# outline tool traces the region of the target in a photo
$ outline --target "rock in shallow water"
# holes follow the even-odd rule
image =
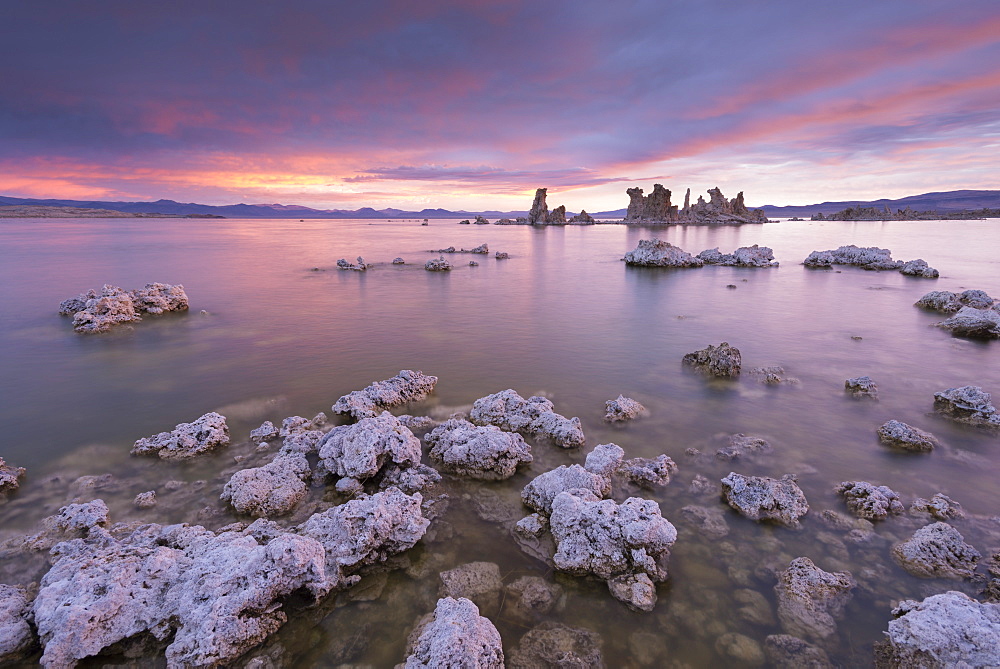
[[[682,360],[686,364],[698,367],[706,371],[713,376],[724,377],[734,377],[739,375],[741,370],[741,355],[739,349],[731,346],[726,342],[722,342],[718,347],[710,345],[706,348],[685,355]]]
[[[505,432],[493,425],[477,426],[465,420],[450,419],[425,436],[426,443],[431,445],[429,456],[440,464],[440,471],[481,480],[504,480],[514,475],[518,466],[532,462],[531,448],[518,433]]]
[[[747,476],[732,472],[722,480],[723,496],[730,506],[748,518],[759,521],[770,520],[789,527],[798,527],[800,524],[798,519],[809,511],[809,506],[802,490],[796,485],[794,475],[785,475],[781,480],[768,477]]]
[[[21,658],[33,646],[35,637],[28,620],[30,615],[30,606],[24,590],[18,587],[0,584],[0,665],[6,666],[7,663],[12,663]]]
[[[13,491],[17,490],[20,484],[20,479],[26,472],[25,468],[11,466],[6,463],[2,457],[0,457],[0,496]]]
[[[644,416],[648,413],[645,407],[636,400],[619,395],[617,399],[606,401],[606,413],[603,421],[612,423],[623,422]]]
[[[938,439],[929,433],[896,420],[890,420],[879,427],[877,431],[880,441],[884,444],[912,452],[929,452],[939,445]]]
[[[426,398],[433,390],[438,380],[437,377],[425,375],[421,371],[401,370],[395,377],[373,383],[362,390],[352,392],[339,398],[332,408],[335,413],[349,415],[356,419],[371,418],[387,409]]]
[[[678,267],[703,267],[704,261],[665,241],[654,239],[640,240],[635,250],[627,252],[624,257],[626,264],[643,266]]]
[[[779,263],[774,259],[773,250],[768,247],[761,247],[755,244],[748,247],[740,247],[730,254],[722,254],[717,247],[703,251],[696,256],[706,264],[711,264],[727,266],[752,267],[777,267]]]
[[[864,398],[877,399],[878,395],[877,384],[868,376],[862,376],[849,379],[845,381],[845,390],[851,393],[854,398]]]
[[[934,410],[956,421],[993,430],[1000,430],[1000,415],[991,403],[991,394],[974,385],[955,388],[951,388],[934,394]]]
[[[504,657],[500,635],[493,623],[479,614],[479,610],[473,602],[464,598],[446,597],[438,600],[435,610],[431,618],[422,624],[414,633],[419,635],[409,652],[405,665],[406,669],[414,669],[422,667],[450,667],[476,669],[504,669]]]
[[[306,482],[312,473],[305,455],[293,452],[291,453],[280,453],[269,463],[261,467],[245,469],[236,472],[225,485],[220,499],[230,503],[238,513],[261,517],[273,517],[287,513],[296,507],[306,495],[308,487]]]
[[[602,641],[599,635],[590,630],[582,628],[572,628],[557,622],[548,621],[542,623],[525,634],[511,652],[508,664],[508,669],[537,669],[541,667],[558,667],[568,669],[602,669],[606,666],[603,661],[601,650]]]
[[[215,412],[210,412],[189,423],[178,424],[173,431],[160,433],[153,436],[137,440],[130,452],[134,455],[153,455],[165,459],[183,459],[192,458],[220,447],[229,446],[230,436],[225,417]]]
[[[965,542],[960,532],[946,522],[937,522],[919,529],[909,540],[896,544],[892,549],[892,555],[907,572],[916,576],[927,578],[971,578],[981,556],[975,548]]]
[[[523,503],[536,511],[546,514],[551,514],[553,501],[560,493],[571,490],[585,490],[591,493],[596,497],[605,497],[611,492],[611,483],[608,477],[589,471],[580,465],[573,465],[562,465],[554,469],[539,475],[525,486],[521,495]]]
[[[833,250],[821,251],[814,251],[803,261],[804,265],[811,267],[829,267],[833,264],[858,266],[868,270],[898,270],[903,266],[903,262],[891,260],[891,250],[874,247],[859,247],[855,245],[846,245]]]
[[[955,336],[971,338],[993,339],[1000,338],[1000,313],[995,308],[981,309],[963,306],[957,313],[939,324],[940,327],[948,330]]]
[[[470,421],[479,425],[494,425],[502,429],[527,433],[547,438],[557,445],[566,448],[576,448],[585,445],[585,439],[579,418],[567,418],[554,412],[554,405],[546,398],[534,395],[526,400],[512,389],[508,389],[476,400],[470,412]]]
[[[836,632],[835,618],[839,617],[851,597],[851,591],[857,586],[850,572],[826,572],[815,565],[809,558],[801,557],[793,560],[787,569],[780,574],[775,590],[778,600],[778,616],[786,633],[809,639],[823,640]]]
[[[897,515],[903,513],[905,509],[897,493],[886,486],[878,486],[862,481],[846,481],[841,483],[836,487],[835,492],[844,497],[848,507],[856,517],[871,520],[883,520],[890,514]]]
[[[363,419],[354,424],[339,426],[327,433],[317,445],[319,455],[324,467],[330,472],[340,477],[347,477],[362,481],[375,476],[384,465],[391,463],[406,467],[419,464],[421,453],[420,441],[395,416],[384,410],[380,415]]]

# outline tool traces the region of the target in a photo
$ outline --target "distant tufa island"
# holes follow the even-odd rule
[[[201,218],[220,219],[226,217],[212,214],[176,214],[141,212],[125,212],[107,209],[88,208],[64,206],[23,205],[0,206],[0,218]]]
[[[894,212],[886,204],[883,208],[858,206],[852,207],[827,215],[821,212],[811,216],[812,221],[902,221],[925,220],[970,220],[990,218],[1000,218],[1000,209],[983,208],[974,210],[942,211],[935,210],[917,211],[908,206],[904,209],[899,209]]]

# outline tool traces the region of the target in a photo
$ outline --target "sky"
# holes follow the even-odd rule
[[[1000,188],[1000,3],[995,0],[771,0],[651,0],[611,2],[604,0],[291,0],[285,1],[0,0],[0,194],[18,197],[108,200],[175,200],[208,204],[279,203],[325,208],[524,210],[537,187],[548,187],[548,205],[595,212],[626,207],[625,188],[663,183],[681,201],[686,187],[696,195],[718,185],[728,197],[744,190],[748,205],[784,205],[899,197],[933,191]]]

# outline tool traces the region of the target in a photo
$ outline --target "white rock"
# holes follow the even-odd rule
[[[457,669],[503,669],[505,665],[501,638],[495,626],[486,618],[479,615],[479,609],[468,599],[446,597],[438,600],[433,616],[423,627],[405,662],[406,669],[416,669],[422,667],[453,667]]]
[[[189,423],[178,424],[173,431],[160,433],[153,436],[137,440],[131,450],[132,455],[154,455],[164,459],[187,459],[210,451],[220,447],[229,446],[230,436],[225,417],[215,412],[210,412]]]
[[[421,371],[402,370],[394,377],[381,381],[374,382],[363,390],[355,391],[338,399],[331,409],[337,414],[348,414],[357,419],[373,417],[386,409],[424,399],[432,392],[437,382],[437,377],[425,375]]]
[[[470,412],[470,421],[480,425],[491,424],[506,430],[524,432],[545,437],[563,448],[575,448],[584,445],[585,439],[579,418],[569,419],[554,412],[554,406],[550,400],[539,396],[532,396],[526,400],[513,390],[509,389],[476,400]]]
[[[329,472],[341,477],[351,477],[362,481],[375,475],[387,462],[405,466],[419,465],[421,453],[420,440],[392,414],[384,410],[379,416],[361,419],[358,423],[336,427],[326,434],[318,444],[318,452],[323,464]]]
[[[514,475],[518,466],[532,462],[531,448],[518,433],[505,432],[493,425],[477,426],[466,420],[451,419],[436,428],[425,436],[425,440],[431,447],[429,456],[440,464],[441,470],[453,474],[481,480],[504,480]]]

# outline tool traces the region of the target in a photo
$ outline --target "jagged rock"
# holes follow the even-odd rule
[[[147,524],[120,538],[95,527],[87,538],[61,543],[53,549],[54,564],[41,581],[41,587],[33,605],[34,617],[45,652],[40,662],[46,666],[70,666],[118,642],[145,633],[170,642],[166,649],[167,666],[208,666],[230,662],[277,630],[287,619],[280,602],[293,591],[304,591],[317,598],[328,592],[330,584],[325,573],[323,546],[311,539],[277,531],[257,523],[242,531],[227,531],[216,534],[199,526]]]
[[[27,598],[24,589],[10,585],[0,584],[0,665],[5,666],[19,659],[33,647],[35,638],[28,620],[30,615],[30,606]]]
[[[173,285],[158,282],[146,284],[143,288],[130,291],[136,312],[155,314],[160,314],[172,311],[183,311],[189,309],[189,299],[184,290],[183,285]]]
[[[865,376],[848,379],[845,382],[845,390],[851,393],[854,398],[866,398],[877,399],[878,395],[877,385],[870,377]]]
[[[556,568],[576,575],[591,574],[608,581],[612,594],[634,608],[649,611],[655,603],[656,595],[652,582],[665,580],[667,575],[664,565],[677,535],[675,527],[661,516],[659,506],[652,500],[629,498],[620,505],[612,500],[602,500],[585,489],[559,493],[553,501],[549,527],[558,547],[553,558]]]
[[[695,528],[702,535],[714,539],[725,537],[729,534],[730,529],[721,510],[715,507],[710,507],[691,505],[681,508],[682,519]]]
[[[490,223],[489,220],[480,215],[476,215],[474,223],[478,225],[485,225]]]
[[[830,661],[825,651],[795,636],[781,634],[779,635],[769,635],[765,640],[765,653],[768,660],[775,669],[834,669],[834,665]]]
[[[795,482],[795,476],[785,475],[780,480],[768,477],[747,476],[731,472],[728,476],[722,479],[723,496],[731,507],[750,519],[759,521],[770,520],[789,527],[798,527],[800,517],[808,513],[809,507],[804,494]]]
[[[689,485],[688,489],[691,494],[699,497],[718,496],[719,492],[718,486],[706,477],[700,474],[696,474]]]
[[[469,264],[470,267],[475,267],[479,266],[479,263],[475,261],[470,261]]]
[[[420,463],[421,450],[420,441],[395,416],[384,410],[380,415],[363,419],[354,424],[335,427],[322,438],[318,445],[318,452],[323,465],[327,471],[338,476],[362,480],[373,477],[387,462],[410,468]]]
[[[139,509],[147,509],[155,507],[157,504],[156,494],[153,490],[141,493],[136,495],[133,501],[134,506]]]
[[[923,601],[903,600],[892,612],[894,619],[889,622],[885,640],[875,644],[875,666],[879,669],[943,669],[955,667],[983,667],[996,666],[1000,657],[1000,605],[980,603],[960,592],[951,591],[926,597]]]
[[[141,317],[136,310],[131,294],[119,287],[105,284],[99,294],[91,290],[81,296],[64,301],[60,306],[60,315],[73,315],[73,327],[77,333],[97,333],[109,331],[114,325],[140,321]]]
[[[703,251],[696,256],[706,264],[747,267],[776,267],[780,264],[774,259],[772,248],[766,247],[761,247],[755,244],[748,247],[740,247],[730,254],[722,254],[717,247]]]
[[[591,630],[580,628],[572,628],[557,622],[545,621],[522,636],[517,646],[511,651],[508,663],[508,669],[537,669],[541,667],[572,669],[604,669],[605,665],[601,653],[601,637]]]
[[[671,458],[662,454],[653,459],[643,458],[634,458],[623,461],[617,472],[633,483],[645,488],[663,487],[670,483],[671,475],[678,471],[678,467]]]
[[[439,249],[435,252],[437,252],[441,254],[453,254],[457,252],[457,248],[453,246],[449,246],[449,247],[443,249]]]
[[[467,225],[471,225],[471,221],[467,219],[463,219],[465,220],[459,221],[459,224]]]
[[[720,460],[731,461],[743,457],[770,453],[773,449],[769,442],[762,437],[750,436],[741,433],[737,433],[728,438],[728,445],[716,451],[716,457]]]
[[[571,223],[592,224],[596,223],[596,220],[589,214],[585,210],[581,210],[579,214],[575,215],[571,218],[569,222]]]
[[[533,202],[526,221],[530,224],[544,224],[548,222],[548,208],[546,202],[547,188],[537,188]]]
[[[716,639],[715,646],[716,652],[721,656],[741,667],[756,667],[761,666],[766,662],[763,650],[758,642],[745,635],[733,632],[727,632]]]
[[[8,465],[1,456],[0,458],[0,496],[13,491],[17,490],[20,484],[19,480],[26,473],[26,469],[22,467],[16,467]]]
[[[509,254],[507,252],[497,251],[495,254],[495,258],[498,260],[507,259],[509,258]]]
[[[283,438],[305,432],[312,428],[311,421],[301,416],[291,416],[283,419],[281,427],[278,432],[278,436]]]
[[[823,640],[836,632],[835,618],[839,617],[851,597],[851,591],[857,586],[850,572],[826,572],[815,565],[809,558],[800,557],[791,561],[788,568],[780,574],[775,589],[778,601],[778,616],[785,631],[792,635],[815,640]]]
[[[1000,415],[990,401],[992,396],[977,386],[966,386],[957,388],[951,388],[934,394],[934,410],[956,421],[993,430],[1000,430]]]
[[[476,669],[504,669],[504,657],[500,635],[493,623],[479,614],[479,610],[473,602],[464,598],[446,597],[438,600],[435,610],[431,618],[420,625],[410,637],[417,636],[416,640],[408,650],[408,656],[404,665],[406,669],[416,669],[422,667],[450,667]]]
[[[250,431],[250,441],[259,444],[263,442],[268,442],[279,437],[279,429],[270,421],[264,421],[261,426],[255,429]]]
[[[726,342],[722,342],[718,347],[710,345],[706,348],[685,355],[681,361],[687,364],[701,368],[714,376],[725,377],[739,376],[741,369],[741,355],[739,349],[731,346]]]
[[[86,503],[70,504],[63,507],[55,517],[55,526],[65,532],[85,532],[96,526],[107,526],[109,522],[109,510],[105,502],[99,498]]]
[[[440,573],[441,585],[438,592],[438,597],[465,598],[475,603],[479,610],[490,616],[495,616],[499,611],[503,588],[499,567],[496,563],[479,561],[464,564],[452,569]]]
[[[862,481],[847,481],[840,483],[834,491],[844,497],[848,507],[855,516],[869,520],[883,520],[890,514],[898,515],[904,512],[905,508],[900,500],[898,494],[886,486],[876,486],[870,483]]]
[[[833,250],[823,251],[814,251],[803,261],[804,265],[812,267],[829,267],[834,264],[858,266],[868,270],[899,270],[904,262],[891,260],[891,250],[874,247],[860,247],[853,245],[846,245]]]
[[[350,572],[370,564],[383,561],[414,546],[424,535],[430,523],[423,515],[421,505],[423,498],[419,493],[408,495],[394,487],[376,494],[355,499],[313,515],[295,530],[297,534],[314,539],[325,548],[326,576],[337,588],[352,585],[361,579],[358,575],[348,576]]]
[[[678,221],[682,223],[709,224],[730,224],[767,223],[768,219],[761,209],[748,209],[745,205],[743,192],[738,193],[736,197],[728,201],[718,187],[707,190],[710,200],[706,203],[700,195],[695,205],[689,205],[689,196],[685,197],[685,211]]]
[[[621,422],[631,420],[644,415],[648,413],[645,407],[636,400],[619,395],[617,399],[606,401],[606,413],[604,417],[604,422]]]
[[[488,244],[484,243],[468,251],[469,253],[476,254],[484,254],[484,255],[489,253]]]
[[[445,271],[449,271],[453,268],[451,264],[441,256],[437,259],[431,259],[425,262],[424,266],[425,270],[438,272]]]
[[[357,256],[356,263],[351,263],[342,258],[337,260],[337,265],[339,269],[353,271],[366,271],[368,267],[361,256]]]
[[[552,510],[552,504],[555,498],[562,492],[573,490],[585,490],[591,492],[597,497],[603,497],[611,493],[610,478],[590,472],[580,465],[573,465],[563,465],[539,475],[525,486],[521,494],[522,501],[527,506],[541,513],[550,514]]]
[[[901,274],[926,278],[939,278],[939,272],[937,269],[929,267],[928,263],[922,259],[918,259],[905,262],[899,270]]]
[[[539,576],[521,576],[506,587],[506,596],[504,600],[504,616],[511,616],[521,622],[532,621],[550,614],[558,605],[563,597],[563,588],[557,584],[549,582]]]
[[[383,468],[378,484],[379,490],[385,490],[392,487],[396,487],[408,494],[422,491],[433,486],[441,480],[441,475],[431,467],[421,464],[410,466],[402,466],[391,464]]]
[[[916,576],[927,578],[971,578],[981,555],[970,545],[965,543],[962,534],[948,523],[937,522],[917,530],[910,539],[893,546],[892,553],[897,562],[908,572]]]
[[[931,291],[920,298],[914,305],[926,309],[943,313],[952,313],[956,312],[963,306],[956,293],[948,291]]]
[[[288,453],[300,453],[304,455],[317,452],[319,442],[323,437],[325,433],[320,430],[299,430],[286,435],[282,442],[281,452]]]
[[[910,508],[910,513],[917,513],[924,512],[941,521],[964,518],[965,513],[961,505],[947,496],[941,493],[936,493],[930,500],[919,498],[915,499]]]
[[[278,454],[271,462],[261,467],[245,469],[235,472],[226,484],[220,497],[222,501],[229,502],[238,513],[252,515],[258,517],[270,517],[287,513],[296,507],[306,495],[308,488],[306,483],[312,472],[304,454],[294,452]]]
[[[225,417],[215,412],[210,412],[189,423],[177,424],[172,432],[162,432],[150,437],[140,439],[135,442],[130,452],[134,455],[154,455],[164,459],[185,459],[197,456],[220,447],[229,446],[230,436]]]
[[[929,452],[939,445],[937,438],[929,433],[896,420],[890,420],[878,428],[877,432],[881,443],[908,451],[915,452]]]
[[[957,299],[963,305],[975,308],[983,309],[991,307],[995,300],[983,290],[971,289],[958,294]]]
[[[676,267],[700,267],[704,264],[702,260],[665,241],[654,238],[649,240],[640,240],[635,250],[627,252],[623,258],[628,265],[647,266]]]
[[[391,262],[391,264],[396,265],[402,265],[406,264],[404,259],[400,257],[395,257]]]
[[[597,445],[586,457],[584,467],[587,471],[610,480],[619,470],[622,465],[624,457],[624,450],[616,444],[610,443]]]
[[[670,202],[671,192],[661,184],[654,184],[653,191],[647,196],[643,197],[643,188],[630,188],[625,192],[630,196],[630,201],[625,218],[626,221],[640,221],[667,222],[677,219],[678,212],[677,207]]]
[[[575,448],[584,445],[585,439],[579,418],[567,418],[553,411],[554,406],[550,400],[539,396],[532,396],[526,400],[513,390],[509,389],[476,400],[470,412],[470,422],[481,425],[491,424],[506,430],[522,432],[546,437],[556,444],[564,448]]]
[[[374,417],[386,409],[421,400],[433,391],[438,379],[434,376],[424,375],[421,371],[402,370],[394,377],[373,383],[362,390],[352,392],[339,398],[331,409],[338,414],[348,414],[357,419]]]
[[[547,223],[551,225],[555,224],[558,225],[563,225],[567,223],[566,218],[566,209],[565,205],[560,205],[549,212],[547,220]]]
[[[429,456],[440,464],[442,471],[481,480],[504,480],[513,476],[519,465],[532,462],[531,448],[518,433],[505,432],[493,425],[477,426],[465,420],[451,419],[436,428],[425,437],[426,443],[431,445]]]
[[[949,330],[955,336],[974,338],[1000,338],[1000,312],[993,309],[979,309],[967,306],[963,306],[957,313],[939,324],[941,328]]]

